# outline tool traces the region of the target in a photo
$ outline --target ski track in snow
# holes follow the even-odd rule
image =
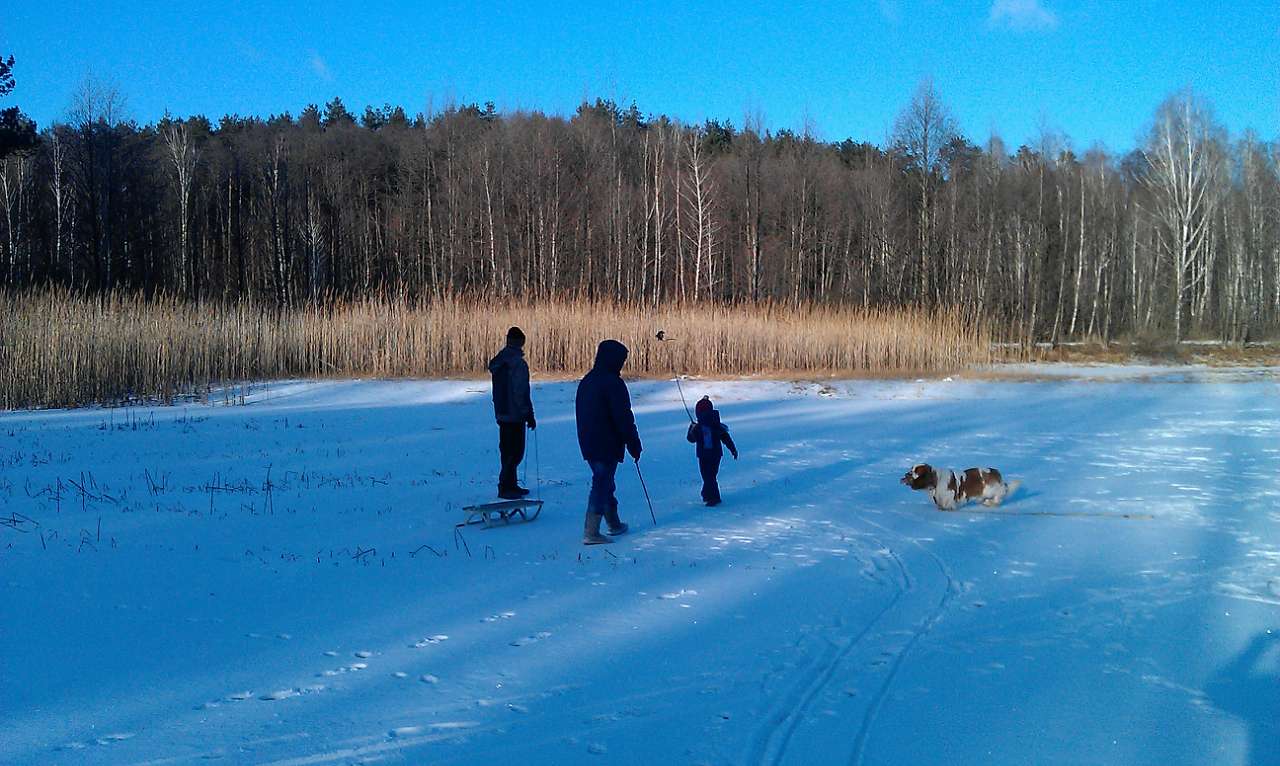
[[[904,566],[893,552],[887,550],[886,558],[891,561],[900,573],[901,581],[896,584],[896,591],[879,612],[855,635],[841,644],[835,643],[831,637],[824,637],[825,646],[820,656],[798,675],[793,690],[782,696],[765,718],[763,724],[755,733],[747,762],[775,764],[782,763],[789,744],[798,724],[808,713],[816,697],[827,689],[850,653],[854,651],[885,615],[897,605],[903,595],[910,590],[910,579]]]
[[[889,691],[900,668],[915,644],[941,620],[958,589],[955,577],[945,562],[917,540],[909,539],[910,543],[920,549],[937,567],[945,581],[942,594],[935,605],[917,623],[905,645],[895,653],[882,683],[866,707],[866,711],[853,743],[853,750],[849,761],[853,764],[862,764],[866,743]],[[904,594],[914,589],[910,573],[897,554],[890,556],[901,573],[904,584]],[[872,520],[872,526],[881,527]]]
[[[0,742],[3,764],[240,762],[314,764],[391,761],[471,764],[491,761],[750,764],[929,762],[1267,763],[1264,744],[1279,735],[1280,637],[1280,408],[1271,372],[1102,368],[1049,371],[1040,382],[917,381],[796,383],[690,381],[688,388],[714,396],[744,455],[722,464],[723,507],[704,509],[675,389],[659,381],[631,384],[659,526],[653,528],[631,464],[619,466],[619,497],[632,533],[595,550],[578,545],[587,484],[573,438],[572,383],[537,386],[540,429],[530,436],[525,481],[540,478],[547,510],[535,524],[454,531],[460,506],[490,493],[497,448],[486,385],[472,382],[299,382],[271,384],[240,407],[200,406],[0,414],[0,578],[6,611],[30,617],[0,626],[0,699],[17,701]],[[919,459],[952,468],[992,464],[1023,485],[999,512],[940,513],[896,480]]]

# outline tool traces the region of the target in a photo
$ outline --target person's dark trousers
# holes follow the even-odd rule
[[[590,460],[588,464],[592,474],[592,480],[587,509],[589,513],[604,515],[611,509],[616,509],[618,505],[615,495],[616,486],[615,479],[618,463],[611,461],[595,462]]]
[[[525,423],[499,423],[500,436],[499,441],[499,447],[501,463],[501,470],[498,483],[500,491],[504,489],[515,489],[518,485],[517,470],[524,457],[526,444]]]
[[[709,504],[717,504],[721,502],[721,498],[717,481],[717,477],[722,455],[703,455],[698,458],[700,473],[703,480],[703,486],[701,492],[702,499]]]

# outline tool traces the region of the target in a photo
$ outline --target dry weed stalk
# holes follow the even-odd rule
[[[242,381],[302,377],[424,377],[481,375],[511,324],[523,327],[530,340],[526,350],[532,369],[546,376],[577,376],[591,366],[598,341],[611,336],[632,348],[627,371],[636,376],[701,375],[889,375],[945,372],[992,361],[991,329],[951,313],[909,309],[872,309],[818,306],[690,304],[655,308],[571,299],[497,304],[470,296],[423,300],[388,297],[281,311],[253,304],[199,304],[119,293],[83,297],[62,291],[0,293],[0,403],[3,407],[70,406],[144,398],[171,399]],[[653,334],[663,328],[672,340],[659,343]]]

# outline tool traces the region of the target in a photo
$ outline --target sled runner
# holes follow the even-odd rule
[[[542,509],[543,501],[539,499],[516,499],[470,505],[461,508],[466,515],[464,520],[454,526],[459,527],[478,524],[487,529],[500,522],[505,524],[535,521]]]

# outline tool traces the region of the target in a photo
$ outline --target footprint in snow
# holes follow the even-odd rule
[[[518,647],[538,642],[539,641],[548,638],[552,635],[550,632],[543,631],[533,635],[519,638],[510,642],[510,646]]]
[[[230,694],[225,697],[225,700],[231,702],[248,700],[253,697],[252,691],[243,691]]]
[[[261,695],[258,699],[264,701],[278,701],[301,695],[317,693],[322,691],[327,687],[317,684],[299,688],[293,688],[280,690]]]
[[[425,674],[420,677],[420,681],[427,684],[431,685],[435,685],[439,684],[440,680],[437,676],[430,674]]]
[[[517,614],[513,611],[506,611],[498,614],[487,616],[482,619],[483,622],[490,623],[498,621],[500,619],[510,619]]]
[[[606,746],[603,743],[593,742],[588,744],[587,749],[588,752],[595,755],[602,755],[607,754],[608,751]]]
[[[446,635],[441,634],[423,638],[411,645],[414,648],[422,648],[432,644],[437,644],[450,638]]]
[[[682,589],[677,592],[665,593],[659,596],[660,599],[669,600],[679,599],[685,596],[695,596],[699,593],[695,590]]]
[[[365,659],[370,658],[374,654],[370,651],[364,650],[354,652],[354,656],[358,658]]]
[[[95,740],[96,743],[100,745],[108,745],[135,737],[135,734],[131,732],[120,732],[106,735]]]
[[[325,670],[318,674],[319,677],[331,677],[351,672],[357,672],[367,669],[368,665],[365,663],[353,663],[352,665]]]
[[[406,678],[408,673],[401,671],[396,671],[392,673],[393,677],[400,679]]]
[[[460,730],[469,728],[473,728],[479,725],[477,722],[469,721],[446,721],[444,722],[432,723],[427,726],[431,729],[438,731],[447,731]]]

